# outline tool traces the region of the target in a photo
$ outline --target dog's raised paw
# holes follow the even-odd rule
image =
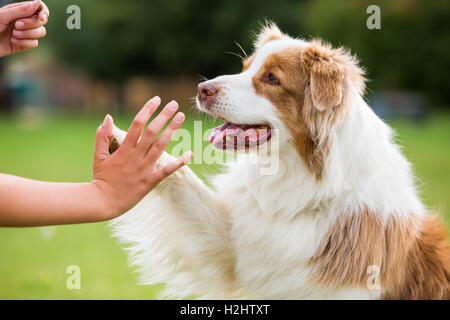
[[[109,139],[109,150],[110,154],[113,154],[120,146],[120,145],[117,140],[114,136],[111,136]]]

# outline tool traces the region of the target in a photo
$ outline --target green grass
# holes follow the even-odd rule
[[[111,236],[106,223],[97,223],[56,227],[52,229],[32,228],[0,228],[0,299],[151,299],[156,297],[159,287],[143,286],[137,285],[136,275],[128,265],[125,253]],[[53,118],[33,129],[21,121],[0,115],[0,172],[9,173],[36,179],[55,181],[90,181],[92,173],[92,155],[95,131],[102,119],[82,118]],[[450,217],[448,208],[450,189],[450,116],[442,114],[422,124],[414,124],[407,122],[393,122],[398,134],[398,140],[404,147],[404,152],[413,163],[421,183],[420,187],[426,204],[441,211],[449,223]],[[66,270],[69,265],[78,265],[81,269],[81,290],[69,290],[66,286],[67,277]],[[216,172],[216,167],[192,164],[191,167],[200,175]],[[119,126],[126,128],[131,120],[127,118],[119,120]],[[213,125],[204,119],[203,126],[205,130]],[[193,128],[191,120],[187,120],[184,127]],[[50,237],[45,237],[45,231],[55,233]]]
[[[422,200],[433,210],[442,214],[448,226],[450,222],[450,114],[445,114],[436,115],[429,121],[417,124],[412,124],[404,121],[392,123],[397,133],[397,141],[403,148],[404,153],[413,165],[418,181],[418,187],[421,192]]]

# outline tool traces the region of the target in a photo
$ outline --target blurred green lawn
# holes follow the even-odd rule
[[[0,299],[151,299],[156,297],[159,286],[138,286],[133,268],[128,267],[125,253],[111,236],[106,223],[96,223],[48,228],[0,228]],[[55,118],[46,122],[36,129],[31,129],[15,119],[0,115],[0,172],[8,173],[32,178],[53,181],[89,181],[91,177],[93,148],[95,131],[102,119],[73,117]],[[424,201],[429,206],[445,215],[446,222],[450,222],[450,216],[448,211],[450,188],[450,114],[440,114],[423,123],[417,124],[404,121],[392,123],[398,133],[398,142],[404,146],[404,152],[414,165],[419,179]],[[81,269],[81,290],[69,290],[66,286],[66,268],[70,265],[78,265]],[[214,167],[203,165],[190,165],[201,176],[217,171]],[[123,128],[127,128],[130,120],[126,117],[117,123]],[[203,118],[203,129],[210,128],[214,125]],[[192,120],[188,117],[184,127],[192,129]]]

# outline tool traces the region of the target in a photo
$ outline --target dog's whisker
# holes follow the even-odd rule
[[[244,54],[244,58],[247,58],[248,56],[248,55],[241,45],[236,41],[234,41],[234,42],[242,52]]]
[[[230,54],[237,57],[241,60],[244,60],[245,58],[239,54],[234,52],[228,51],[224,52],[227,54]]]
[[[200,74],[196,75],[198,76],[200,80],[204,81],[208,81],[209,79],[206,77]]]

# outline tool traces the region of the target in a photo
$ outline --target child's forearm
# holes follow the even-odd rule
[[[108,205],[104,199],[101,191],[97,185],[93,183],[63,183],[41,182],[4,174],[0,174],[0,226],[15,227],[38,226],[102,221],[108,219]]]
[[[145,129],[146,124],[161,102],[160,97],[153,97],[141,110],[136,116],[127,135],[118,150],[111,155],[109,151],[109,141],[113,128],[113,119],[108,115],[97,131],[95,148],[94,152],[93,181],[89,183],[61,183],[41,182],[8,175],[0,174],[0,226],[21,227],[80,223],[101,221],[114,218],[132,208],[162,180],[186,164],[193,156],[192,152],[188,152],[173,162],[162,168],[156,168],[156,162],[167,146],[176,130],[180,127],[184,120],[184,115],[180,113],[173,117],[179,105],[174,101],[170,102],[151,122]],[[167,122],[170,122],[158,137],[157,134],[163,129]]]

